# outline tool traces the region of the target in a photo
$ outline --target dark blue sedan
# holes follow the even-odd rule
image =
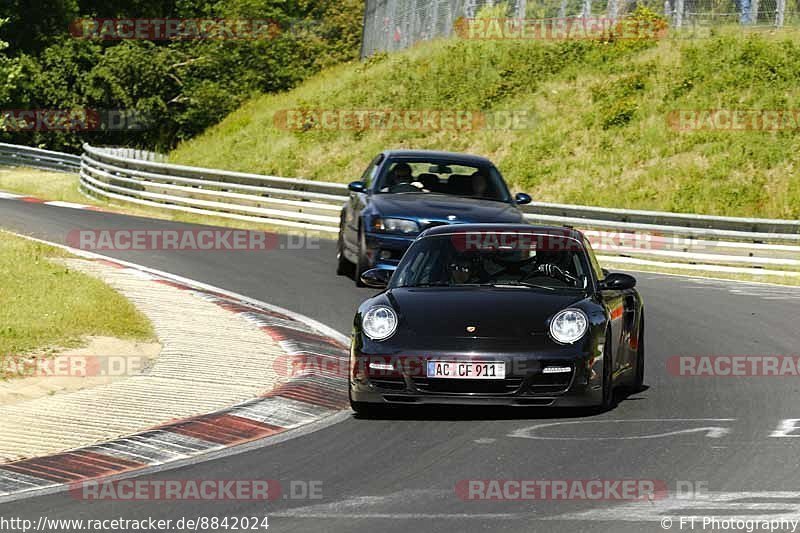
[[[488,159],[478,156],[445,152],[414,150],[392,150],[381,153],[370,163],[360,180],[349,184],[350,197],[341,214],[337,274],[344,275],[353,273],[357,285],[361,285],[360,276],[364,271],[377,267],[395,268],[406,250],[420,232],[434,226],[467,223],[524,223],[523,216],[517,206],[532,201],[527,194],[519,193],[512,197],[499,171]]]

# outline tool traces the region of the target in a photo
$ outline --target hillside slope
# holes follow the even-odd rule
[[[515,189],[530,192],[536,200],[724,215],[800,218],[800,129],[796,124],[780,131],[679,131],[670,126],[670,117],[681,110],[727,109],[800,110],[800,38],[790,34],[745,34],[733,32],[696,40],[668,38],[657,42],[622,41],[607,43],[584,41],[561,42],[444,40],[422,44],[408,51],[327,69],[291,92],[255,98],[199,137],[180,146],[171,156],[174,162],[286,176],[347,182],[356,179],[373,155],[384,148],[405,147],[467,151],[492,157]],[[288,132],[275,117],[297,109],[481,110],[529,110],[536,118],[528,129],[457,131],[307,129]]]

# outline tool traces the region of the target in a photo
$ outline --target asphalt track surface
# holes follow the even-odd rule
[[[658,519],[672,516],[676,531],[680,515],[748,516],[759,519],[792,515],[800,519],[800,476],[798,472],[800,439],[771,437],[783,419],[800,418],[800,377],[681,377],[668,374],[665,361],[672,355],[799,354],[800,290],[638,273],[639,287],[645,301],[647,322],[645,391],[622,398],[613,410],[597,415],[570,411],[453,409],[402,411],[388,419],[366,420],[350,418],[298,438],[233,456],[155,474],[152,479],[278,479],[285,488],[292,481],[322,481],[322,500],[284,499],[268,502],[230,501],[82,501],[64,493],[0,504],[0,516],[57,519],[221,517],[268,516],[271,531],[378,531],[382,533],[416,531],[664,531]],[[335,276],[334,242],[322,240],[317,248],[291,249],[285,246],[266,252],[230,252],[160,251],[103,253],[231,290],[302,313],[348,334],[355,306],[375,291],[355,288],[351,280]],[[528,501],[462,501],[455,492],[457,482],[470,479],[601,480],[640,479],[661,481],[674,493],[692,483],[727,501],[687,500],[640,503],[634,512],[627,502],[566,500]],[[184,224],[0,199],[0,227],[64,244],[72,229],[143,229],[186,228]],[[529,430],[544,423],[557,425]]]

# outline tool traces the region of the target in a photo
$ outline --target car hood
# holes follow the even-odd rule
[[[554,314],[587,298],[586,294],[579,291],[569,292],[552,292],[545,289],[485,287],[423,287],[419,288],[396,288],[386,292],[386,298],[398,313],[400,318],[400,327],[404,333],[416,337],[435,337],[522,338],[547,334],[548,321]],[[474,333],[467,333],[467,326],[477,327]]]
[[[523,221],[522,214],[514,205],[502,202],[437,194],[372,194],[372,204],[378,215],[384,217],[392,217],[411,218],[452,223],[478,223],[482,222],[515,223]]]

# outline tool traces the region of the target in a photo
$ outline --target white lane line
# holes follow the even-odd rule
[[[535,517],[533,512],[517,513],[470,513],[454,512],[420,513],[413,510],[420,500],[430,503],[433,499],[446,500],[454,495],[452,490],[432,489],[409,489],[379,496],[355,496],[332,502],[308,505],[269,513],[270,517],[324,519],[398,519],[402,520],[431,519],[493,519],[516,520]],[[402,505],[410,508],[409,512],[399,512]]]
[[[86,209],[91,206],[75,203],[63,201],[47,201],[43,204],[52,206],[68,208],[77,209]]]
[[[688,280],[693,286],[692,288],[696,290],[708,290],[726,292],[732,295],[755,297],[765,300],[795,300],[800,299],[800,288],[789,286],[782,286],[762,284],[750,282],[740,282],[736,285],[729,284],[713,279],[705,279],[689,278]]]
[[[667,498],[617,505],[609,507],[542,517],[545,520],[623,521],[646,522],[660,521],[666,517],[696,517],[699,523],[703,517],[712,516],[727,520],[797,520],[800,515],[800,492],[778,491],[765,491],[761,492],[743,491],[744,492],[701,493],[690,496],[671,495]]]
[[[23,197],[23,195],[22,195],[0,191],[0,199],[14,199]]]
[[[700,281],[705,280],[710,282],[725,283],[732,286],[737,285],[741,286],[754,285],[766,287],[796,289],[797,285],[790,285],[778,283],[773,283],[760,281],[742,280],[714,277],[710,275],[706,276],[700,276],[696,274],[679,274],[671,272],[657,272],[637,269],[635,266],[626,266],[618,268],[621,271],[635,273],[639,279],[642,274],[649,274],[654,275],[649,279],[654,280],[665,277],[679,278],[689,281]]]
[[[796,277],[800,277],[800,272],[740,267],[735,267],[720,265],[713,265],[667,262],[653,261],[635,258],[598,255],[597,259],[603,264],[607,263],[625,265],[635,265],[677,269],[684,270],[694,270],[718,272],[733,273],[739,273],[757,276]]]
[[[559,440],[582,441],[611,440],[633,440],[658,438],[683,434],[702,433],[708,438],[721,438],[732,432],[729,428],[716,425],[705,425],[698,427],[656,433],[635,435],[608,436],[592,435],[583,437],[575,436],[550,436],[536,435],[537,431],[546,428],[566,426],[583,425],[613,424],[618,425],[629,423],[639,426],[643,423],[658,423],[662,425],[677,423],[703,423],[710,422],[714,423],[735,421],[737,419],[725,418],[714,418],[710,419],[640,419],[618,420],[584,420],[539,424],[516,430],[507,435],[510,437],[540,440]]]

